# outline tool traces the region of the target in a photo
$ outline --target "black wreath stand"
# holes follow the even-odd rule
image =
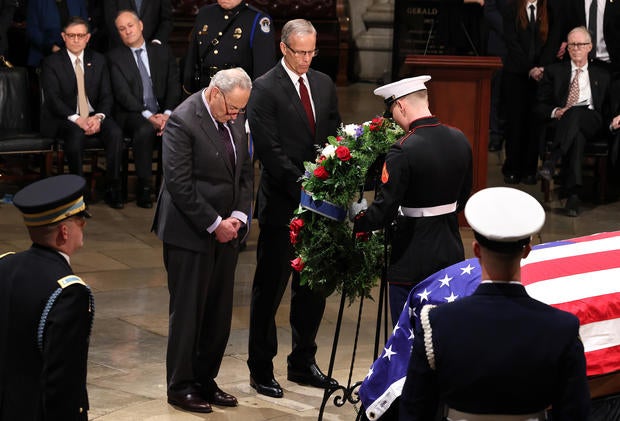
[[[364,297],[360,297],[359,306],[354,339],[348,376],[346,385],[339,384],[333,388],[325,389],[318,417],[319,421],[323,420],[324,411],[329,400],[333,398],[333,404],[337,407],[342,407],[348,403],[355,405],[359,403],[360,399],[357,392],[363,381],[352,381],[361,323],[361,318],[363,313]],[[383,343],[387,342],[388,336],[388,299],[387,276],[387,266],[389,250],[389,234],[391,228],[387,227],[384,231],[383,264],[380,281],[379,295],[376,322],[373,361],[377,359],[379,349],[382,323],[384,334]],[[332,377],[334,367],[337,354],[343,315],[347,296],[342,294],[337,318],[327,376]],[[385,157],[381,156],[369,169],[366,186],[360,193],[360,200],[362,199],[364,190],[375,190],[375,198],[377,193],[376,188]],[[360,420],[364,412],[359,410],[355,420]]]

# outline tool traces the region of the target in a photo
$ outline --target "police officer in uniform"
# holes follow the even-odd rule
[[[0,256],[0,420],[56,421],[86,421],[88,406],[86,385],[88,345],[94,313],[94,301],[89,287],[78,277],[74,275],[70,265],[70,256],[82,246],[86,212],[82,193],[85,189],[85,179],[76,175],[61,175],[37,181],[15,194],[14,203],[21,212],[33,244],[28,250],[17,253],[8,252]]]
[[[183,80],[184,93],[188,95],[208,86],[211,78],[218,70],[237,67],[243,68],[253,80],[264,73],[275,65],[275,43],[274,30],[271,18],[258,9],[239,0],[218,0],[216,4],[205,5],[200,10],[196,19],[185,61]]]
[[[545,218],[544,208],[532,196],[519,190],[505,187],[495,187],[479,191],[470,198],[465,208],[465,216],[474,233],[473,251],[481,266],[482,282],[471,296],[435,307],[430,304],[422,308],[414,339],[408,370],[401,397],[400,420],[433,420],[440,400],[446,405],[447,420],[480,421],[546,421],[545,410],[551,406],[552,421],[589,420],[590,393],[587,382],[584,348],[579,336],[579,320],[575,315],[554,308],[530,297],[521,283],[520,263],[530,252],[530,238],[542,228]]]
[[[396,323],[412,287],[440,269],[464,259],[464,251],[459,231],[457,214],[463,207],[470,193],[472,182],[472,153],[470,144],[462,132],[456,129],[442,124],[429,110],[426,83],[431,76],[419,76],[399,81],[377,88],[374,93],[385,98],[387,117],[391,116],[407,133],[393,145],[386,156],[377,197],[367,210],[358,212],[366,207],[365,202],[353,204],[351,211],[354,217],[354,232],[366,232],[388,226],[397,219],[391,241],[392,249],[387,273],[392,321]]]

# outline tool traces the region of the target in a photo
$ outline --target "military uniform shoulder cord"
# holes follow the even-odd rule
[[[430,323],[429,314],[430,310],[437,306],[429,304],[423,307],[420,312],[420,318],[424,336],[424,342],[427,359],[429,364],[430,368],[434,370],[436,369],[435,360],[434,350],[432,340],[432,328]]]
[[[47,302],[41,315],[37,331],[37,343],[39,351],[43,352],[43,340],[48,316],[57,298],[62,292],[64,288],[74,284],[82,284],[88,289],[90,303],[89,304],[89,311],[91,315],[89,330],[89,337],[93,326],[95,309],[94,298],[92,292],[89,286],[84,283],[82,279],[75,275],[70,275],[56,281],[61,286],[52,293]]]

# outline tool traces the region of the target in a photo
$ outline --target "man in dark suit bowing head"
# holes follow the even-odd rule
[[[114,49],[108,53],[111,78],[116,105],[116,120],[126,134],[132,136],[136,170],[138,179],[136,197],[137,206],[145,208],[152,208],[151,192],[152,158],[153,148],[158,136],[162,134],[169,116],[180,100],[180,85],[178,81],[178,70],[175,57],[167,45],[147,44],[143,36],[143,23],[133,11],[128,10],[119,12],[115,22],[124,46]]]
[[[250,370],[250,384],[258,393],[281,398],[284,392],[274,377],[272,360],[277,353],[276,313],[291,273],[290,261],[293,253],[288,226],[294,210],[298,207],[300,198],[300,177],[304,171],[303,162],[315,160],[316,146],[325,143],[329,135],[335,135],[341,120],[338,111],[335,85],[328,76],[310,68],[313,57],[318,53],[316,46],[316,30],[308,20],[296,19],[286,23],[282,29],[280,47],[283,58],[277,65],[256,80],[248,106],[248,119],[255,146],[255,151],[263,166],[257,200],[257,207],[260,232],[257,248],[257,264],[253,285],[250,321],[248,366]],[[325,306],[325,297],[300,284],[299,274],[293,271],[290,316],[292,335],[292,351],[288,357],[288,380],[321,388],[335,387],[337,383],[322,373],[315,361],[317,347],[315,340]]]
[[[164,263],[168,274],[168,288],[170,293],[168,346],[166,361],[168,402],[185,410],[204,413],[212,412],[211,405],[237,406],[237,399],[219,389],[216,381],[230,332],[232,316],[234,276],[239,250],[238,244],[243,235],[251,208],[253,173],[247,145],[245,125],[236,118],[244,112],[253,83],[242,68],[233,68],[218,72],[211,80],[209,87],[193,94],[175,109],[167,123],[163,136],[162,150],[164,180],[159,195],[153,226],[153,230],[163,242]]]

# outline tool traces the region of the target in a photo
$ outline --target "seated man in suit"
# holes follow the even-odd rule
[[[103,3],[103,13],[109,33],[109,43],[112,48],[121,46],[124,42],[117,31],[116,17],[121,11],[128,10],[134,11],[138,17],[143,23],[143,36],[147,43],[163,44],[167,44],[173,27],[172,16],[172,9],[171,0],[105,0]]]
[[[588,54],[592,47],[591,37],[586,27],[577,27],[570,31],[567,38],[570,61],[550,65],[546,67],[537,94],[536,114],[542,121],[551,121],[555,129],[550,159],[544,162],[539,172],[541,177],[550,181],[554,174],[556,166],[562,158],[566,170],[564,187],[567,198],[565,208],[568,216],[579,216],[579,191],[582,184],[582,159],[585,142],[592,139],[602,131],[608,106],[608,94],[610,87],[610,77],[608,72],[598,67],[588,65]]]
[[[67,47],[47,57],[42,64],[42,86],[45,102],[42,112],[42,124],[41,131],[47,136],[64,139],[64,150],[68,163],[70,172],[79,175],[83,175],[82,162],[85,138],[96,135],[102,139],[106,152],[106,202],[112,207],[118,209],[123,207],[120,191],[120,162],[122,143],[122,132],[116,123],[110,118],[113,102],[108,68],[104,56],[96,52],[85,49],[90,37],[87,21],[79,17],[71,17],[61,33]]]
[[[116,48],[108,53],[112,83],[116,105],[116,118],[125,133],[133,137],[133,149],[138,180],[136,199],[137,205],[144,208],[152,208],[151,192],[152,158],[153,146],[157,136],[161,135],[169,116],[180,100],[180,85],[176,60],[168,46],[155,44],[146,44],[143,35],[143,23],[132,10],[120,11],[116,21],[117,28],[124,45]]]

